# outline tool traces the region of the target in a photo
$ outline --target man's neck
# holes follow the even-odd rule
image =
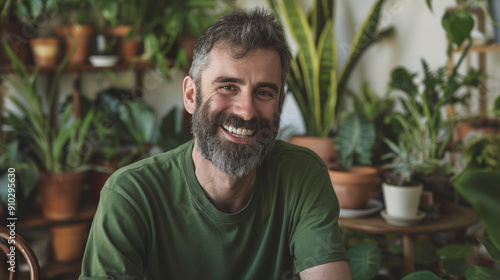
[[[254,170],[248,174],[240,178],[231,177],[217,168],[212,163],[201,156],[201,155],[195,142],[193,149],[192,156],[196,177],[204,192],[207,197],[216,208],[221,211],[227,213],[234,213],[242,209],[246,206],[252,195],[254,188],[256,176],[256,171]]]

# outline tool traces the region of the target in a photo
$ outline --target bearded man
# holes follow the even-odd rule
[[[238,11],[222,17],[208,28],[197,41],[189,74],[183,81],[183,99],[186,110],[192,114],[192,131],[194,139],[172,151],[156,155],[123,168],[114,173],[103,189],[86,248],[80,279],[293,279],[295,273],[299,273],[301,279],[351,279],[343,244],[337,222],[339,210],[338,202],[331,184],[326,166],[318,156],[309,150],[276,139],[284,97],[284,85],[290,65],[291,56],[282,28],[271,13],[262,9],[255,9],[248,12]]]

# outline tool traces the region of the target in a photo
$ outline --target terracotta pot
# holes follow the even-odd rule
[[[77,224],[62,225],[52,226],[50,229],[52,240],[52,246],[55,260],[62,262],[76,260],[82,258],[84,252],[85,246],[89,231],[90,226],[90,222],[75,223]]]
[[[135,39],[135,35],[140,31],[136,30],[134,35],[129,38],[126,37],[132,31],[132,26],[124,25],[120,25],[122,26],[117,26],[112,28],[110,27],[106,28],[105,34],[114,36],[118,37],[118,47],[117,45],[118,53],[122,60],[126,62],[130,62],[136,59],[139,48],[139,42]]]
[[[324,137],[300,136],[294,136],[289,139],[290,143],[311,149],[313,151],[329,166],[333,166],[337,154],[335,150],[334,145],[333,139]]]
[[[38,185],[42,208],[42,212],[45,218],[52,220],[65,220],[73,218],[77,214],[81,198],[81,194],[83,190],[83,182],[87,172],[49,173],[45,173],[41,172],[39,175],[39,183]]]
[[[64,43],[65,55],[72,51],[72,56],[70,57],[69,64],[80,64],[85,63],[88,57],[89,51],[89,42],[91,37],[95,32],[93,27],[85,25],[70,25],[66,26],[54,26],[54,32]]]
[[[370,199],[372,192],[378,183],[377,169],[371,167],[357,166],[353,166],[349,171],[329,170],[331,181],[339,202],[340,208],[347,209],[361,209],[366,208],[369,199]]]
[[[30,44],[32,51],[35,64],[42,66],[51,66],[56,65],[59,52],[59,40],[56,38],[35,38],[30,40]]]
[[[102,162],[98,163],[98,165],[110,169],[110,172],[104,172],[96,171],[92,172],[91,177],[91,187],[90,185],[91,198],[92,202],[97,205],[99,201],[100,197],[100,193],[103,187],[107,180],[111,175],[117,168],[118,166],[118,162],[113,162],[105,161],[107,162]]]
[[[2,43],[4,40],[8,41],[11,48],[16,55],[20,61],[26,64],[29,60],[29,39],[32,34],[27,34],[23,28],[23,24],[15,22],[8,23],[0,24],[0,36]],[[10,64],[10,60],[7,55],[4,49],[2,44],[0,44],[0,64]]]

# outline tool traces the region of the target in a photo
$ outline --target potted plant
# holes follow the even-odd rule
[[[15,56],[5,42],[4,47],[12,61],[19,81],[10,80],[18,94],[10,96],[16,110],[8,109],[7,116],[10,120],[10,125],[12,129],[9,133],[21,140],[28,146],[28,152],[36,163],[40,171],[38,188],[41,199],[43,213],[47,219],[64,220],[73,217],[77,212],[83,186],[82,184],[85,177],[84,170],[88,169],[88,162],[92,153],[85,149],[87,132],[90,128],[94,114],[92,110],[85,117],[78,119],[72,119],[72,106],[66,106],[59,125],[54,125],[44,109],[47,105],[49,113],[57,110],[52,100],[57,82],[52,86],[48,98],[43,98],[43,94],[39,94],[36,82],[38,77],[38,72],[36,68],[33,73],[29,73],[25,67]],[[55,81],[57,81],[69,58],[66,56],[55,75]]]
[[[54,26],[53,30],[56,35],[63,43],[66,55],[70,54],[69,64],[81,64],[86,63],[89,53],[89,47],[90,39],[95,33],[95,29],[92,25],[93,20],[90,11],[90,4],[88,1],[72,0],[68,0],[64,2],[65,13],[62,13],[62,20],[63,24]]]
[[[305,124],[306,136],[311,137],[320,137],[326,148],[320,149],[317,142],[308,147],[316,151],[325,150],[330,151],[330,154],[318,154],[328,165],[335,156],[332,139],[326,137],[330,136],[346,86],[348,78],[354,66],[364,52],[372,43],[389,34],[391,30],[379,32],[378,25],[384,0],[379,0],[375,2],[362,25],[358,30],[351,46],[348,58],[339,73],[337,73],[337,48],[334,33],[334,1],[315,1],[313,7],[310,12],[310,16],[306,16],[298,2],[293,0],[268,0],[269,5],[276,15],[282,18],[285,26],[292,34],[299,49],[292,63],[287,82],[290,90],[298,104]],[[293,137],[290,142],[298,144]]]
[[[16,2],[15,14],[23,24],[23,32],[28,36],[34,63],[42,67],[55,66],[59,57],[58,56],[60,47],[60,43],[59,39],[48,32],[43,26],[47,19],[54,15],[54,10],[58,9],[58,3],[55,1],[41,0],[24,0]]]
[[[116,38],[116,46],[117,52],[122,61],[131,62],[138,59],[137,57],[140,47],[139,43],[144,24],[155,17],[157,11],[162,9],[162,4],[159,5],[136,0],[119,2],[107,0],[102,1],[98,0],[91,0],[94,10],[100,14],[102,19],[100,26],[100,36],[111,36]]]
[[[403,67],[398,67],[391,72],[390,90],[397,90],[403,93],[399,100],[403,108],[403,112],[395,112],[390,115],[397,120],[402,128],[406,138],[415,138],[413,142],[424,152],[424,163],[420,171],[420,179],[424,184],[424,189],[432,191],[437,202],[441,204],[441,210],[446,211],[445,204],[453,194],[453,190],[450,179],[452,169],[450,164],[442,160],[451,140],[456,126],[461,120],[459,115],[445,116],[444,111],[449,105],[464,104],[469,97],[468,93],[461,93],[460,89],[464,87],[478,87],[483,76],[480,71],[472,70],[465,75],[458,74],[458,70],[467,52],[465,50],[457,64],[448,76],[445,67],[441,67],[434,71],[430,70],[426,62],[422,59],[423,77],[420,82],[416,82],[417,73],[411,72]]]
[[[340,207],[346,209],[362,209],[366,207],[371,194],[377,184],[377,170],[367,165],[371,165],[371,153],[375,140],[375,129],[372,123],[364,115],[357,112],[350,112],[342,120],[335,139],[335,146],[339,155],[336,167],[330,169],[329,172],[333,187],[338,198]]]
[[[420,200],[423,188],[422,183],[418,182],[416,176],[420,169],[424,161],[424,156],[423,152],[419,147],[419,143],[412,138],[401,138],[398,144],[386,139],[385,141],[392,151],[384,155],[382,159],[388,159],[392,161],[383,167],[388,171],[384,174],[385,178],[382,184],[382,190],[385,204],[386,214],[390,217],[405,219],[414,219],[418,213]]]

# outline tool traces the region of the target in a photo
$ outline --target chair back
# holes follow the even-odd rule
[[[13,280],[17,278],[15,273],[18,273],[18,264],[20,259],[18,256],[18,252],[21,252],[25,259],[28,264],[30,271],[30,280],[38,280],[40,277],[40,270],[38,261],[35,255],[25,240],[14,232],[4,227],[0,227],[0,237],[6,242],[0,242],[0,246],[2,250],[7,256],[7,260],[11,268],[10,273],[9,279]],[[13,253],[11,249],[12,246],[15,246],[16,250],[14,252],[14,261],[9,262]],[[12,240],[10,244],[8,240]]]

